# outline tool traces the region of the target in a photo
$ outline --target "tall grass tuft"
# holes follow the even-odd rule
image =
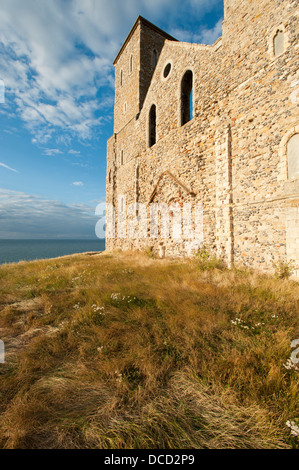
[[[0,366],[0,448],[102,448],[106,449],[251,448],[299,448],[298,437],[295,433],[299,415],[298,367],[292,359],[291,341],[299,337],[299,285],[292,281],[240,270],[229,270],[201,255],[195,260],[157,260],[146,255],[132,252],[91,256],[80,255],[51,260],[0,266],[0,336],[6,347],[6,362]]]

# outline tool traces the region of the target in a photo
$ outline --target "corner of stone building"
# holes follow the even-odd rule
[[[109,140],[107,164],[107,200],[116,202],[117,194],[127,194],[129,201],[147,202],[153,189],[161,174],[170,168],[174,176],[198,194],[205,204],[205,240],[228,265],[244,265],[269,271],[273,262],[299,260],[299,221],[298,178],[288,178],[288,163],[287,148],[293,135],[299,135],[296,114],[298,99],[298,77],[295,73],[295,44],[296,28],[293,11],[286,8],[279,2],[279,9],[273,13],[270,0],[253,1],[245,0],[224,0],[223,37],[207,52],[201,45],[173,44],[156,29],[141,23],[123,49],[117,65],[130,70],[132,50],[137,44],[139,61],[132,64],[138,68],[124,78],[123,88],[117,91],[120,105],[114,109],[118,122],[115,135]],[[178,121],[182,76],[187,69],[194,72],[194,118],[184,126]],[[154,103],[157,109],[157,142],[149,149],[148,142],[150,108]],[[277,24],[285,34],[285,52],[274,57],[271,52]],[[178,190],[175,184],[164,179],[159,190],[158,198],[177,196]],[[165,81],[162,77],[167,63],[171,63],[171,72]],[[122,240],[114,242],[120,249],[132,242]],[[180,257],[184,252],[184,245],[174,247]],[[120,154],[123,148],[125,155],[124,165],[120,165]],[[134,247],[142,246],[143,240],[134,240]],[[157,240],[156,245],[161,247],[162,240]],[[128,103],[124,113],[123,103]],[[162,56],[159,63],[160,47]]]

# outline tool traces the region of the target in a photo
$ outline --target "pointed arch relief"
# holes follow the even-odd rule
[[[279,151],[280,160],[279,167],[279,174],[278,181],[289,181],[299,179],[299,123],[287,131],[284,135],[281,141]]]
[[[299,177],[299,133],[294,133],[290,138],[287,143],[286,149],[287,151],[287,157],[288,179],[298,179]]]
[[[170,244],[175,243],[183,243],[184,247],[189,252],[194,249],[198,249],[202,242],[203,238],[203,204],[194,196],[198,195],[190,189],[169,171],[165,171],[159,177],[148,202],[151,223],[150,230],[151,237],[155,239],[160,239],[160,247],[164,242]]]
[[[160,184],[164,177],[170,177],[176,184],[180,189],[181,191],[187,195],[194,197],[196,196],[196,193],[185,185],[176,177],[169,171],[164,171],[166,172],[161,173],[159,177],[152,193],[149,200],[149,204],[153,202],[155,198],[156,194],[157,195]],[[166,202],[168,203],[169,202],[174,200],[173,192],[170,192]]]

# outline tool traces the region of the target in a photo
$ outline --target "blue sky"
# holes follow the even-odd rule
[[[94,213],[96,204],[105,200],[106,159],[106,142],[113,132],[114,70],[112,63],[120,47],[138,16],[141,15],[181,41],[211,44],[221,35],[221,25],[223,18],[223,0],[4,0],[0,1],[0,220],[0,238],[95,238],[94,228],[97,218]],[[4,82],[5,89],[5,102],[1,104],[1,86]]]

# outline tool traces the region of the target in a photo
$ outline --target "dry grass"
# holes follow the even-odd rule
[[[298,438],[292,436],[285,421],[298,419],[298,371],[283,367],[291,354],[290,341],[299,337],[298,316],[299,287],[297,283],[242,271],[219,269],[202,270],[197,261],[156,260],[136,253],[120,253],[91,256],[79,255],[52,260],[0,266],[0,337],[6,344],[6,364],[0,364],[0,448],[275,448],[298,447]]]

